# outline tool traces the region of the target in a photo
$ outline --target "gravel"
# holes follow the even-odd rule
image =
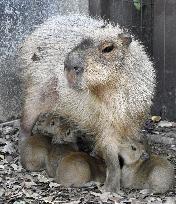
[[[52,179],[48,177],[45,171],[37,172],[28,172],[22,167],[19,160],[18,143],[19,125],[19,121],[15,120],[7,123],[0,124],[0,204],[8,203],[19,204],[23,204],[30,203],[34,204],[47,203],[59,203],[82,204],[86,203],[89,204],[118,204],[116,203],[125,204],[163,204],[161,203],[170,204],[176,204],[176,187],[172,190],[164,194],[151,194],[146,190],[132,190],[122,189],[121,194],[113,194],[103,191],[101,185],[94,182],[89,183],[83,187],[79,188],[66,188],[56,183]],[[176,136],[176,127],[172,126],[166,127],[162,125],[162,127],[155,127],[147,135],[149,136],[151,149],[153,153],[166,156],[174,166],[176,171],[176,146],[175,142]],[[174,138],[173,143],[165,144],[160,141],[158,143],[152,138],[161,136],[163,135],[167,138]]]

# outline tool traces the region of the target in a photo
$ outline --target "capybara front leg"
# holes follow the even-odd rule
[[[106,161],[107,167],[106,174],[105,189],[106,191],[111,192],[118,193],[119,190],[120,192],[120,179],[121,175],[120,166],[118,159],[116,160],[108,159],[107,163]]]
[[[119,153],[118,144],[115,140],[113,141],[112,141],[114,145],[111,145],[113,144],[107,142],[103,144],[106,144],[103,149],[104,149],[104,157],[106,164],[107,168],[106,173],[106,178],[104,187],[106,191],[111,192],[118,193],[120,190],[120,184],[121,172],[120,165],[118,157],[118,151]]]
[[[42,148],[44,147],[40,148],[40,142],[43,146],[43,142],[38,140],[40,139],[33,138],[33,136],[31,136],[32,129],[40,113],[44,113],[50,111],[51,107],[46,103],[47,101],[42,100],[41,102],[40,97],[34,96],[36,97],[28,97],[23,108],[23,112],[20,123],[21,128],[20,131],[19,146],[21,158],[21,162],[23,166],[29,170],[39,170],[42,166],[41,161],[43,160],[42,156],[42,152],[47,152]],[[43,138],[40,137],[41,140],[46,140],[43,136]],[[37,140],[37,143],[33,142]]]
[[[119,162],[117,160],[114,164],[113,162],[115,161],[109,160],[107,163],[107,171],[106,175],[105,188],[106,191],[111,192],[118,193],[120,190],[120,182],[121,174]]]

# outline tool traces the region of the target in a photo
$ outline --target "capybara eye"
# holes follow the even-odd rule
[[[106,46],[106,47],[102,49],[102,53],[107,53],[111,52],[114,48],[114,45],[112,44],[108,46]]]
[[[133,151],[136,151],[136,147],[132,146],[131,147]]]
[[[69,135],[71,131],[70,132],[70,128],[66,133],[67,137]]]
[[[53,119],[50,124],[52,126],[55,124]]]

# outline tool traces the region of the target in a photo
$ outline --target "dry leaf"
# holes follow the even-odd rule
[[[26,202],[24,201],[16,201],[12,204],[26,204]]]
[[[11,164],[11,166],[16,172],[18,170],[18,166],[15,164]]]
[[[38,180],[41,182],[45,183],[49,182],[49,179],[44,176],[39,174],[38,176]]]
[[[49,185],[50,188],[55,187],[59,187],[61,185],[55,182],[50,182]]]
[[[42,200],[47,203],[53,203],[52,200],[53,200],[53,196],[49,196],[47,197],[43,197]]]
[[[7,141],[5,146],[3,148],[2,152],[11,154],[15,151],[14,147],[12,143]]]
[[[176,204],[176,198],[168,197],[166,200],[165,204]]]
[[[3,196],[3,195],[5,192],[4,188],[0,188],[0,197]]]
[[[159,116],[152,116],[151,119],[153,122],[159,122],[161,119],[161,117]]]

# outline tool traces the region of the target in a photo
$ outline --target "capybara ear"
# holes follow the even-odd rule
[[[122,40],[122,44],[127,47],[129,46],[132,41],[132,39],[130,35],[128,34],[122,33],[117,36]]]

